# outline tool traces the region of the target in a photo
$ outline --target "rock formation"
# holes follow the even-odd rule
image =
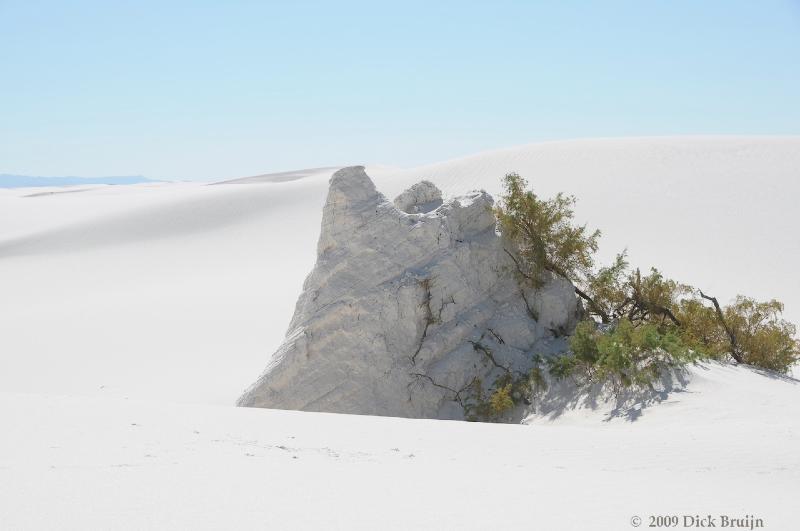
[[[488,389],[497,378],[510,371],[529,371],[533,356],[564,349],[559,332],[570,331],[577,319],[578,305],[571,283],[553,278],[537,291],[519,286],[514,265],[496,231],[491,196],[481,190],[442,202],[441,193],[431,182],[422,181],[391,202],[378,192],[362,167],[348,167],[333,174],[324,211],[316,265],[307,278],[285,340],[260,377],[237,401],[242,406],[426,418],[464,418],[465,391],[478,379]]]

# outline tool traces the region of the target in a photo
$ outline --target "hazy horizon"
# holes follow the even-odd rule
[[[44,186],[61,186],[99,184],[132,184],[166,182],[209,182],[243,180],[271,175],[292,174],[299,171],[315,170],[360,165],[391,168],[399,170],[412,169],[418,166],[403,167],[369,163],[364,161],[351,161],[343,164],[319,167],[270,169],[256,174],[246,175],[225,175],[202,178],[173,179],[169,178],[152,178],[146,175],[95,175],[91,176],[71,175],[53,175],[43,176],[0,173],[0,188],[10,188]],[[800,135],[652,135],[648,136],[581,138],[574,138],[534,142],[486,149],[448,159],[436,160],[419,166],[425,166],[454,161],[475,156],[481,156],[493,152],[517,149],[531,145],[594,141],[642,140],[655,139],[686,138],[702,139],[735,138],[794,138]]]

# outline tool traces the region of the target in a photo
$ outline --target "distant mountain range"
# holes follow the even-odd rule
[[[116,176],[87,178],[70,176],[58,177],[44,177],[6,174],[0,174],[0,188],[41,187],[59,186],[90,185],[98,184],[121,185],[134,184],[161,181],[146,178],[141,176]]]

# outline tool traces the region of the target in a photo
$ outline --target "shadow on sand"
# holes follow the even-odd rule
[[[798,379],[788,375],[775,372],[768,370],[746,365],[741,366],[750,369],[754,373],[771,379],[778,380],[795,385],[797,385],[800,381]]]
[[[632,422],[640,418],[646,409],[666,401],[672,394],[689,393],[687,388],[690,378],[690,371],[684,368],[665,371],[659,380],[647,389],[622,389],[616,392],[603,385],[580,386],[573,380],[549,381],[547,391],[537,397],[528,415],[554,420],[568,411],[580,409],[600,410],[606,412],[604,422],[620,418]],[[798,379],[791,376],[743,364],[737,366],[754,374],[794,385],[800,383]],[[693,364],[694,371],[710,371],[712,365],[734,367],[735,365],[713,361],[706,361]]]
[[[672,369],[664,372],[661,377],[647,389],[621,389],[615,392],[606,385],[594,384],[590,386],[579,386],[574,380],[550,381],[547,390],[536,398],[532,413],[539,417],[555,420],[569,410],[584,409],[608,411],[604,420],[609,421],[620,418],[633,422],[642,416],[645,409],[663,402],[672,394],[690,392],[686,390],[689,379],[689,372],[685,369]],[[709,369],[699,364],[695,367],[707,370]]]

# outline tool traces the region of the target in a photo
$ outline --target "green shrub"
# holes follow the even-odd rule
[[[720,309],[720,314],[696,299],[688,299],[681,301],[679,312],[682,325],[680,331],[682,339],[694,349],[716,359],[726,359],[734,350],[741,362],[781,373],[787,372],[790,367],[800,359],[800,346],[795,338],[796,326],[780,317],[783,310],[783,304],[776,300],[761,302],[739,295],[732,304]]]
[[[624,252],[618,255],[611,265],[595,269],[594,255],[597,250],[600,233],[574,223],[574,197],[560,194],[551,199],[542,199],[529,189],[527,181],[516,173],[506,174],[503,183],[505,192],[495,210],[500,232],[511,245],[506,250],[514,261],[520,281],[539,288],[551,273],[574,283],[576,293],[585,303],[585,318],[601,320],[606,326],[600,331],[593,320],[579,324],[571,340],[572,354],[548,360],[548,368],[551,375],[559,379],[576,375],[594,381],[610,380],[617,386],[647,386],[658,376],[663,367],[682,364],[699,357],[734,360],[775,371],[785,372],[800,359],[800,345],[795,338],[796,326],[780,318],[784,305],[777,301],[760,302],[740,295],[731,305],[722,308],[716,300],[689,286],[666,277],[654,267],[644,276],[639,269],[630,269]],[[511,400],[532,382],[518,377],[511,389]],[[529,315],[537,319],[528,306]]]
[[[571,353],[552,359],[549,364],[549,373],[557,380],[573,376],[586,383],[609,383],[616,389],[631,387],[645,388],[651,385],[667,367],[680,367],[698,358],[697,354],[687,347],[672,330],[663,331],[651,323],[636,326],[625,318],[604,331],[591,321],[580,322],[570,341]]]
[[[738,296],[733,304],[726,307],[724,311],[725,318],[736,338],[736,342],[745,363],[780,372],[786,372],[800,357],[800,346],[794,338],[796,331],[796,326],[780,318],[784,305],[776,300],[760,302],[748,297]]]
[[[541,199],[527,188],[527,181],[514,172],[504,177],[505,192],[495,210],[502,234],[516,245],[516,252],[521,259],[517,262],[521,275],[535,285],[540,285],[546,271],[575,282],[583,279],[590,273],[593,266],[593,255],[598,246],[599,231],[589,232],[586,227],[573,224],[574,214],[572,208],[575,202],[575,197],[560,194],[549,200]]]
[[[525,396],[529,396],[532,398],[536,397],[539,393],[544,391],[547,389],[548,385],[542,368],[537,365],[530,370],[527,380],[527,385],[525,389]]]
[[[501,415],[514,407],[515,404],[511,397],[512,387],[512,382],[496,389],[490,397],[489,402],[493,416],[497,417]]]
[[[574,354],[567,354],[555,357],[548,360],[548,371],[551,376],[558,380],[564,379],[574,375],[577,371],[578,363]]]
[[[465,418],[469,421],[496,421],[503,415],[515,407],[524,404],[531,404],[530,400],[548,387],[542,368],[536,365],[526,374],[520,373],[513,373],[509,370],[500,376],[492,383],[488,397],[483,387],[483,382],[478,378],[474,379],[467,390],[466,398],[462,403],[465,413]],[[541,359],[537,356],[534,362],[538,363]]]

